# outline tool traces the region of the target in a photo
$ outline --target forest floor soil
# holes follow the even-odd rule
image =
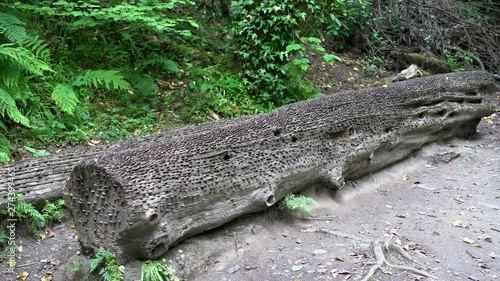
[[[500,280],[500,118],[499,113],[481,120],[476,137],[468,139],[453,139],[428,145],[411,157],[384,170],[354,182],[349,182],[339,191],[320,186],[312,187],[302,193],[317,200],[318,205],[312,206],[310,214],[288,211],[273,207],[264,212],[245,216],[223,226],[188,239],[169,250],[165,258],[182,279],[196,281],[249,281],[366,280],[377,262],[381,263],[370,280]],[[71,221],[65,221],[52,227],[44,238],[31,236],[23,226],[16,229],[16,243],[22,250],[16,254],[17,267],[14,274],[0,274],[0,280],[19,280],[28,273],[27,280],[80,280],[67,272],[77,260],[89,261],[79,254],[81,250]],[[314,64],[313,75],[318,85],[325,93],[371,85],[380,78],[368,78],[362,75],[362,65],[352,58],[334,66],[324,65],[320,62]],[[140,261],[125,263],[125,280],[140,281]],[[3,271],[7,266],[4,260],[0,265]]]

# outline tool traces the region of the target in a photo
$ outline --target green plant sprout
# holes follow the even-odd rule
[[[182,280],[175,275],[175,270],[168,266],[165,259],[160,260],[162,261],[147,260],[142,263],[142,268],[141,281],[179,281]]]
[[[116,265],[116,255],[113,253],[103,248],[100,248],[96,255],[94,259],[92,259],[90,271],[95,274],[99,269],[98,274],[104,281],[120,281],[124,279],[124,265]]]
[[[303,196],[305,195],[296,196],[295,194],[291,193],[290,193],[281,201],[280,205],[280,209],[291,210],[301,210],[309,214],[310,213],[310,209],[309,204],[315,205],[319,204],[313,199],[309,197]]]

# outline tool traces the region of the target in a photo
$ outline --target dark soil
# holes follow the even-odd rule
[[[285,211],[274,207],[265,212],[244,217],[217,229],[186,240],[169,251],[165,258],[183,279],[196,281],[219,280],[248,281],[283,280],[361,280],[367,276],[375,260],[374,249],[378,246],[390,264],[407,268],[392,267],[385,264],[375,271],[372,280],[492,280],[500,278],[500,119],[498,115],[482,120],[478,128],[479,134],[473,139],[455,139],[427,146],[411,158],[371,176],[355,182],[349,182],[342,190],[332,190],[322,187],[313,187],[303,193],[319,201],[319,205],[313,206],[310,214]],[[14,280],[25,272],[29,275],[25,280],[70,280],[82,280],[88,267],[89,259],[81,255],[79,245],[70,220],[53,227],[44,239],[40,237],[33,238],[19,221],[16,230],[16,243],[22,250],[16,253],[16,267],[13,274],[0,274],[0,280]],[[325,93],[371,85],[378,79],[363,76],[362,65],[353,57],[332,67],[315,61],[313,76]],[[125,265],[126,280],[140,280],[140,262],[134,261]],[[80,275],[70,274],[70,270],[78,259],[84,262]],[[418,274],[419,269],[432,277],[424,277]],[[7,261],[1,261],[0,268],[7,268]],[[384,242],[393,246],[385,249]]]

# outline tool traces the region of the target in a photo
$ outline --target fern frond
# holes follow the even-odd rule
[[[171,268],[165,264],[164,258],[162,261],[158,261],[148,260],[143,262],[141,269],[142,272],[141,277],[141,281],[172,281],[179,280],[177,276],[175,276],[175,270]]]
[[[4,13],[0,13],[0,34],[4,34],[4,35],[10,42],[14,42],[21,46],[28,36],[25,27],[24,28],[25,23],[20,20],[16,17],[12,15]]]
[[[150,56],[149,57],[142,65],[143,68],[148,66],[160,68],[162,70],[168,73],[177,73],[181,70],[180,69],[176,62],[173,61],[163,56],[162,56],[154,54]]]
[[[8,131],[8,130],[4,123],[0,120],[0,128],[6,131]]]
[[[100,248],[96,254],[96,255],[94,259],[93,258],[91,264],[90,271],[93,272],[98,268],[103,265],[104,265],[105,251],[107,251],[103,248]]]
[[[9,141],[4,135],[0,133],[0,162],[5,163],[11,162],[10,161],[11,146]]]
[[[4,90],[5,89],[0,88],[0,115],[4,117],[6,113],[7,114],[9,118],[15,122],[16,122],[29,127],[30,126],[29,121],[29,119],[22,114],[19,110],[14,100],[9,93]]]
[[[46,223],[46,227],[50,227],[54,222],[60,221],[66,216],[66,212],[64,209],[64,200],[60,199],[53,202],[45,201],[45,204],[42,210],[42,215]]]
[[[0,60],[5,60],[13,62],[13,66],[20,69],[24,70],[37,75],[43,76],[43,71],[53,71],[47,63],[39,59],[29,50],[23,47],[14,47],[13,44],[2,44],[0,47]]]
[[[10,207],[1,211],[0,212],[5,215],[9,214],[9,216],[13,212],[17,218],[21,219],[19,220],[27,219],[29,223],[28,226],[33,235],[37,234],[39,229],[45,227],[45,221],[41,213],[31,204],[26,202],[22,196],[22,195],[18,193],[14,193],[11,199],[11,195],[9,195],[9,199],[14,201],[13,207]]]
[[[66,85],[62,84],[57,84],[54,88],[52,92],[52,97],[57,105],[61,108],[61,110],[71,115],[73,115],[76,107],[79,101],[74,92],[72,88]]]
[[[1,86],[2,88],[1,83],[3,83],[5,90],[9,91],[10,92],[15,89],[18,89],[21,83],[22,79],[22,71],[10,65],[13,63],[9,61],[4,61],[3,67],[0,68],[0,88]]]
[[[126,81],[119,71],[115,70],[87,70],[78,76],[73,83],[74,86],[86,86],[98,88],[102,88],[103,87],[108,90],[127,90],[131,88],[130,84]]]
[[[96,257],[92,260],[91,265],[90,271],[95,272],[100,267],[99,275],[106,281],[119,281],[123,280],[124,270],[124,266],[118,266],[116,263],[116,255],[113,253],[101,247],[97,253],[96,252]]]
[[[290,192],[283,200],[280,205],[281,209],[296,210],[302,210],[307,213],[309,213],[310,209],[309,204],[318,205],[318,203],[313,199],[309,197],[303,196],[305,195],[296,196],[295,194],[291,193]]]
[[[37,35],[35,36],[26,38],[23,42],[23,47],[30,50],[36,57],[43,61],[48,62],[50,59],[50,51],[47,44]]]

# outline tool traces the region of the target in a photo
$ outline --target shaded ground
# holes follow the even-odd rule
[[[391,264],[408,266],[429,273],[432,277],[424,278],[412,271],[384,266],[375,272],[373,280],[489,280],[500,279],[500,117],[495,116],[481,121],[477,139],[455,139],[426,147],[412,158],[363,180],[349,183],[338,191],[315,186],[304,192],[318,201],[319,205],[312,208],[311,214],[289,213],[274,207],[265,212],[245,217],[217,229],[189,239],[169,251],[166,258],[183,278],[196,281],[209,280],[259,281],[272,280],[362,280],[368,273],[374,258],[374,247],[391,238],[390,244],[397,246],[384,251],[385,256]],[[41,239],[32,238],[20,224],[16,230],[16,243],[22,247],[22,252],[16,254],[17,262],[16,274],[1,274],[0,280],[16,280],[16,276],[24,272],[30,273],[26,280],[41,280],[44,275],[55,280],[71,280],[63,270],[82,257],[77,255],[80,246],[69,221],[52,228],[54,236]],[[361,84],[368,85],[375,81],[362,76],[362,67],[353,59],[346,64],[340,63],[335,67],[316,65],[316,82],[326,90],[336,88],[349,89]],[[126,265],[126,280],[140,280],[140,262],[132,262]],[[1,261],[0,268],[7,268],[6,261]],[[73,280],[84,280],[77,276]]]

